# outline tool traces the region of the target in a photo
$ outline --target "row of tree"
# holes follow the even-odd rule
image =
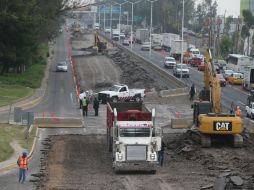
[[[0,74],[8,73],[11,69],[18,73],[22,72],[24,68],[32,64],[35,64],[36,60],[38,60],[40,43],[46,43],[50,40],[55,37],[57,33],[62,22],[61,17],[66,4],[68,0],[1,0],[0,3],[0,67]]]

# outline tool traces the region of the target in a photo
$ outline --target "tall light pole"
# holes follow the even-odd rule
[[[105,20],[106,22],[105,14],[106,8],[104,3],[104,32],[105,30]]]
[[[150,21],[150,51],[149,52],[151,57],[152,43],[152,27],[153,13],[152,15],[153,11],[153,3],[157,1],[158,0],[147,0],[150,1],[151,5],[151,9],[150,18],[151,16]]]
[[[122,10],[122,5],[128,3],[126,0],[125,2],[121,3],[119,3],[120,7],[119,20],[119,42],[120,44],[120,40],[121,28],[121,10],[122,12],[121,8]]]
[[[185,1],[183,0],[183,8],[182,13],[183,11],[182,16],[182,37],[181,41],[182,39],[181,46],[181,52],[182,50],[181,55],[181,79],[182,77],[182,71],[183,57],[183,37],[184,23],[184,7]]]
[[[132,18],[131,31],[131,52],[132,50],[132,49],[133,45],[132,47],[133,41],[133,14],[134,10],[133,12],[134,3],[135,4],[139,3],[144,0],[140,0],[140,1],[133,2],[127,1],[126,2],[130,3],[132,6]]]
[[[112,6],[113,6],[111,2],[110,18],[110,39],[112,39]]]
[[[101,15],[100,10],[100,4],[99,6],[99,12],[98,10],[99,14],[99,30],[100,28],[100,13]]]

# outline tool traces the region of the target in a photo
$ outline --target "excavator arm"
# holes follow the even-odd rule
[[[212,109],[214,113],[221,113],[221,91],[220,82],[215,71],[212,58],[211,52],[208,48],[205,54],[205,62],[204,81],[204,90],[209,93],[210,100],[209,100],[212,104]]]

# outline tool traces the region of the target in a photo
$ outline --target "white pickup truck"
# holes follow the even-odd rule
[[[141,102],[145,96],[145,89],[129,89],[127,85],[114,85],[108,90],[99,92],[98,95],[98,100],[102,102],[102,103],[106,103],[109,101],[115,102],[122,101],[131,101]]]
[[[249,118],[254,119],[254,102],[250,102],[249,105],[246,106],[246,111],[247,117],[251,117]]]

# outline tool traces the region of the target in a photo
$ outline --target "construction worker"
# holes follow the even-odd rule
[[[164,154],[165,148],[166,146],[164,142],[162,140],[161,145],[161,149],[158,153],[158,161],[160,166],[163,166],[164,158]]]
[[[88,100],[85,96],[82,100],[83,116],[87,116],[88,108],[89,101]]]
[[[23,184],[25,182],[26,176],[26,170],[28,170],[28,159],[27,154],[26,152],[22,152],[22,155],[18,158],[17,163],[19,167],[19,182],[21,182]]]
[[[242,113],[240,107],[241,106],[237,106],[236,110],[235,111],[235,115],[242,118]]]
[[[96,97],[94,97],[93,106],[93,107],[95,111],[95,116],[98,116],[99,102]]]
[[[83,100],[85,96],[86,98],[86,92],[85,92],[82,90],[81,89],[79,97],[80,101],[80,109],[82,109],[82,98]]]
[[[196,91],[195,85],[193,83],[192,85],[189,92],[190,97],[190,101],[193,101]]]

